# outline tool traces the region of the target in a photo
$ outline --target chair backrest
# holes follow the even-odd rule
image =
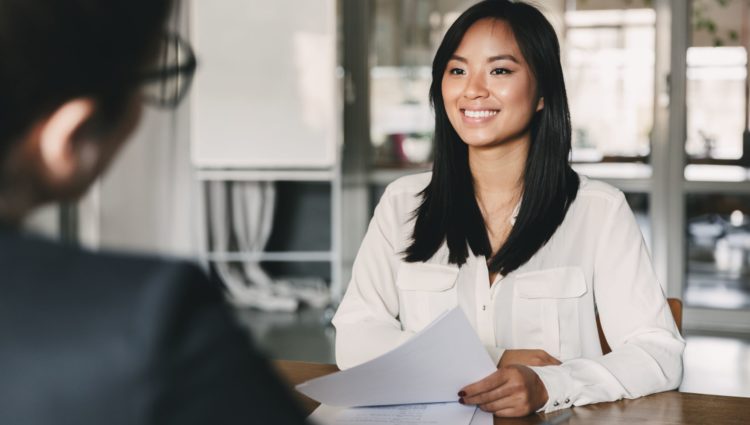
[[[674,298],[668,298],[667,301],[673,317],[680,333],[682,332],[682,304],[681,300]],[[604,335],[598,315],[597,315],[596,319],[602,353],[606,354],[612,351]]]

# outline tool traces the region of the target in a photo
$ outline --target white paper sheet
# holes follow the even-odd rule
[[[457,392],[463,387],[485,377],[497,369],[461,309],[457,307],[445,313],[402,345],[379,357],[363,364],[340,372],[314,379],[298,385],[296,390],[326,405],[344,407],[449,402],[457,401]]]
[[[322,405],[309,417],[310,421],[318,425],[428,425],[469,425],[477,409],[473,406],[466,406],[453,402],[451,403],[439,403],[370,407],[345,408]]]
[[[494,421],[494,416],[492,413],[486,412],[478,408],[476,408],[474,415],[469,425],[493,425]]]

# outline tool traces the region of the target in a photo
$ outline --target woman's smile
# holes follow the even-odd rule
[[[468,125],[482,125],[492,120],[497,116],[500,111],[497,109],[461,109],[462,117],[464,122]]]

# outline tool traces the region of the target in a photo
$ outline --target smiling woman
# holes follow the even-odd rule
[[[462,265],[471,251],[490,258],[491,274],[511,272],[527,261],[554,233],[577,194],[578,178],[568,164],[571,129],[565,89],[559,58],[559,46],[553,28],[537,10],[523,3],[513,6],[501,1],[480,2],[462,14],[446,33],[433,62],[430,96],[435,112],[435,161],[430,185],[425,189],[414,227],[413,242],[406,251],[406,261],[427,261],[445,241],[450,249],[450,262]],[[509,227],[510,218],[516,223]]]
[[[333,321],[337,329],[336,352],[339,368],[351,367],[388,351],[424,328],[447,308],[461,307],[499,369],[481,381],[456,389],[461,403],[474,404],[498,416],[522,416],[538,410],[552,411],[566,407],[640,396],[677,387],[681,379],[684,343],[674,322],[636,222],[622,192],[606,184],[578,176],[569,165],[571,126],[557,38],[551,25],[537,9],[520,1],[484,0],[465,11],[448,30],[434,58],[430,96],[435,113],[435,159],[432,172],[404,177],[389,185],[379,203],[354,264],[350,285]],[[603,355],[595,320],[597,311],[612,353]]]

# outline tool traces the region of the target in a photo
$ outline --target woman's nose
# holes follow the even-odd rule
[[[474,75],[469,77],[467,84],[464,91],[464,96],[468,99],[473,99],[487,97],[488,95],[488,91],[485,79],[482,75],[478,75]]]

